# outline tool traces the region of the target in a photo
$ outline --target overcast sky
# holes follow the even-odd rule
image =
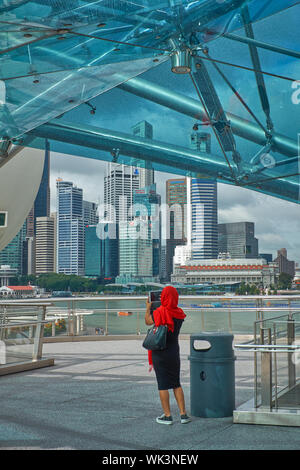
[[[256,235],[259,240],[259,249],[261,253],[271,253],[275,256],[278,249],[287,247],[289,259],[300,262],[300,209],[299,205],[253,191],[219,183],[218,188],[218,223],[244,221],[255,222]],[[189,143],[189,137],[194,123],[193,119],[132,95],[117,88],[104,93],[91,101],[97,108],[96,114],[91,116],[89,106],[83,105],[66,114],[61,120],[80,122],[108,129],[130,133],[133,125],[142,120],[146,120],[153,125],[154,139],[187,147]],[[74,156],[58,154],[51,152],[51,210],[56,211],[56,198],[55,181],[58,176],[73,182],[84,190],[84,199],[96,202],[103,202],[103,181],[106,165],[103,161]],[[276,131],[296,140],[300,131],[300,93],[291,82],[265,76],[271,107],[271,115]],[[254,26],[256,38],[291,49],[300,50],[300,44],[295,44],[295,38],[299,37],[297,19],[300,15],[300,5],[267,21],[263,21]],[[224,66],[223,70],[246,101],[255,111],[260,120],[265,123],[265,117],[261,109],[253,73]],[[188,77],[175,75],[170,70],[170,63],[167,62],[148,72],[144,73],[141,77],[176,91],[196,98],[193,87]],[[247,45],[223,39],[210,44],[210,55],[234,63],[251,66]],[[287,56],[259,50],[264,70],[300,79],[300,62]],[[224,107],[228,111],[250,120],[250,117],[227,86],[211,67],[210,72]],[[242,156],[246,158],[255,155],[260,147],[236,137],[237,146]],[[165,198],[165,181],[173,175],[156,172],[157,191]],[[212,153],[221,155],[218,143],[212,138]]]

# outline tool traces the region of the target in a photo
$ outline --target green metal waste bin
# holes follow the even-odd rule
[[[190,393],[191,415],[198,417],[211,418],[225,417],[232,416],[235,408],[235,359],[233,347],[233,335],[225,332],[205,332],[197,334],[190,335]]]

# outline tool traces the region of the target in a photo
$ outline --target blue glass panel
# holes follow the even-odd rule
[[[108,0],[98,1],[76,0],[2,0],[0,8],[0,152],[5,152],[10,139],[27,142],[25,134],[36,137],[28,145],[44,147],[44,138],[49,138],[53,150],[112,161],[114,147],[120,150],[119,160],[130,164],[136,158],[152,160],[154,169],[194,175],[203,174],[227,183],[240,185],[298,202],[299,165],[297,120],[300,100],[298,66],[300,56],[297,17],[300,2],[289,0],[173,0],[169,1],[147,0]],[[144,92],[136,91],[137,95],[169,108],[162,120],[160,132],[165,134],[167,145],[159,141],[149,147],[141,141],[131,141],[122,125],[123,135],[116,135],[91,124],[84,109],[90,100],[101,109],[105,100],[100,96],[142,74],[165,88],[157,99]],[[220,122],[209,123],[212,137],[212,152],[210,156],[191,150],[172,127],[172,113],[182,113],[182,123],[189,133],[195,119],[205,126],[213,118],[199,112],[195,104],[200,105],[199,81],[193,84],[189,76],[172,76],[170,58],[182,51],[200,55],[210,77],[220,104],[224,109],[234,137],[233,143],[240,155],[240,161],[235,153],[220,148],[220,130],[215,131]],[[113,108],[103,109],[103,116],[110,111],[112,125],[121,105],[116,100]],[[272,139],[268,147],[266,128]],[[254,44],[258,48],[255,60]],[[194,77],[196,72],[194,63],[192,70]],[[271,112],[266,117],[266,107]],[[126,118],[126,110],[120,112]]]

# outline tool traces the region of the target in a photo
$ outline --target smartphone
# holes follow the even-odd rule
[[[149,293],[149,301],[152,302],[160,302],[161,295],[161,291],[152,291],[150,292]]]

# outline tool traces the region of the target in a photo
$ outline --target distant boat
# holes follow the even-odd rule
[[[131,316],[133,313],[129,311],[120,311],[116,314],[119,316]]]

